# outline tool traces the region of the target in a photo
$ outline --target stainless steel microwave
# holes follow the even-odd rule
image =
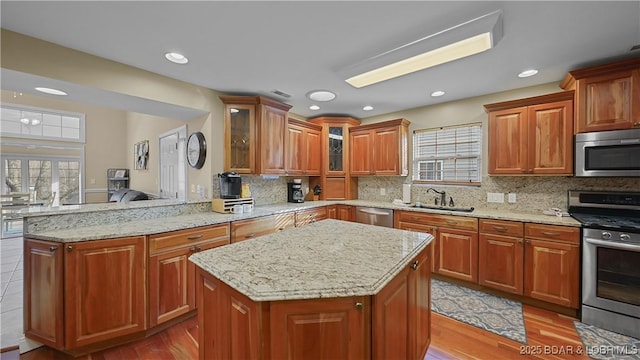
[[[630,129],[628,130],[620,130],[584,133],[577,134],[575,137],[575,176],[580,177],[640,177],[640,129]]]

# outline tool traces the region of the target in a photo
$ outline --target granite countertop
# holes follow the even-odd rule
[[[267,301],[375,295],[433,240],[432,236],[427,234],[328,219],[299,228],[294,228],[194,254],[189,259],[204,270],[255,301]]]
[[[317,207],[335,204],[376,207],[389,209],[413,211],[426,213],[518,221],[556,225],[579,227],[580,223],[572,218],[564,217],[548,216],[541,214],[482,209],[477,209],[470,213],[439,210],[413,208],[408,205],[358,200],[350,200],[346,201],[314,201],[302,203],[291,203],[256,206],[251,213],[239,214],[223,214],[212,212],[188,214],[144,220],[71,227],[64,229],[27,233],[25,237],[37,239],[67,243],[72,242],[147,235],[203,226],[211,225],[275,214],[311,209]],[[96,211],[97,206],[85,211]],[[169,202],[164,205],[170,205],[176,202]],[[131,206],[142,206],[137,204]],[[114,210],[108,206],[109,210]]]

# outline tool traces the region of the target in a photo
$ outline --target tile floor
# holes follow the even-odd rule
[[[23,239],[21,236],[0,239],[0,348],[3,348],[15,345],[19,345],[21,354],[40,346],[41,344],[24,337],[23,327]]]

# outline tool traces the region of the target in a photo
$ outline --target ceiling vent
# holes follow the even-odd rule
[[[273,90],[272,93],[285,98],[291,98],[291,95],[281,91],[277,90]]]

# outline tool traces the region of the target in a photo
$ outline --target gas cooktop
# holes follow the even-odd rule
[[[577,191],[573,190],[569,192],[569,212],[571,216],[583,224],[584,227],[613,230],[640,232],[640,192],[621,192]]]

